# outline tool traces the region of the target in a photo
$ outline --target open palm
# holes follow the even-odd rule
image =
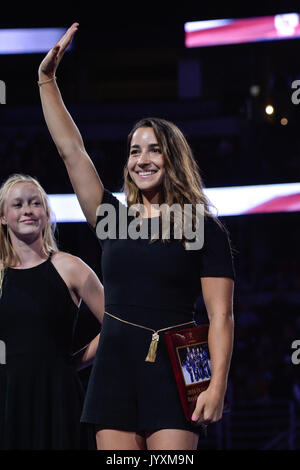
[[[67,48],[72,41],[74,35],[78,28],[79,23],[73,23],[63,36],[59,40],[55,45],[47,54],[41,63],[38,72],[39,76],[39,80],[42,80],[46,78],[51,78],[54,76],[58,66]]]

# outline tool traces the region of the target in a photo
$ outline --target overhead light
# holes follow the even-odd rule
[[[271,105],[267,105],[265,108],[265,110],[266,114],[271,115],[274,113],[274,107]]]

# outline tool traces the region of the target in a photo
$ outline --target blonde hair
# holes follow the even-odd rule
[[[206,196],[203,191],[204,185],[195,159],[192,150],[180,129],[174,123],[158,118],[144,118],[136,123],[128,136],[127,145],[127,156],[129,159],[131,142],[134,133],[138,128],[145,127],[151,127],[161,148],[164,157],[165,175],[162,185],[162,194],[163,202],[170,206],[176,203],[184,210],[184,204],[192,204],[193,210],[192,220],[194,228],[196,221],[196,204],[202,204],[204,209],[204,215],[212,218],[217,222],[220,227],[224,228],[220,221],[210,211],[210,207],[214,207]],[[140,190],[136,185],[130,176],[126,162],[124,169],[124,183],[123,190],[126,195],[127,203],[129,207],[134,204],[142,204],[142,195]],[[186,240],[183,236],[183,243],[186,244]],[[172,221],[174,216],[170,213]],[[161,238],[165,239],[163,233]]]
[[[55,239],[54,234],[56,227],[55,221],[51,220],[52,211],[51,210],[46,193],[38,181],[34,178],[28,175],[20,174],[13,174],[4,182],[0,188],[0,217],[4,216],[4,208],[8,193],[15,184],[22,183],[29,183],[35,186],[39,190],[44,208],[48,219],[42,234],[42,253],[48,257],[50,253],[58,251],[58,248]],[[0,223],[0,297],[1,295],[3,282],[5,271],[8,267],[16,265],[20,261],[12,245],[7,225]]]

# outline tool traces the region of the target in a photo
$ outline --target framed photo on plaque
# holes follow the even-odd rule
[[[187,420],[190,421],[193,412],[199,395],[202,391],[206,390],[210,382],[211,374],[211,364],[208,343],[208,333],[209,325],[206,324],[193,327],[164,333],[168,350],[184,412]]]

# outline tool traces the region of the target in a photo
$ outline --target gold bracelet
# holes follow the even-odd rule
[[[43,81],[39,81],[37,82],[39,86],[40,86],[46,83],[51,82],[51,81],[56,80],[56,76],[53,77],[47,80]]]

